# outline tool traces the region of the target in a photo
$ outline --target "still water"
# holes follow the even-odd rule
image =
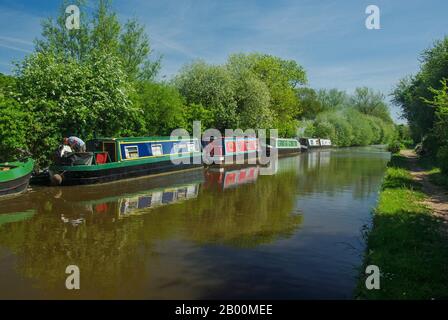
[[[0,298],[56,298],[207,299],[221,298],[300,299],[351,298],[356,284],[357,269],[361,265],[364,246],[362,227],[369,223],[389,154],[381,149],[370,147],[316,151],[278,160],[276,174],[262,176],[257,166],[229,170],[201,169],[171,175],[131,180],[96,186],[39,188],[15,199],[0,201]],[[81,289],[69,291],[65,287],[67,265],[76,265],[80,268]]]

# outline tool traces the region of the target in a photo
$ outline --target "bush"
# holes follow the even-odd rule
[[[95,52],[84,61],[80,62],[73,59],[65,59],[47,52],[40,52],[28,56],[17,68],[18,82],[17,89],[20,94],[17,99],[32,117],[28,126],[27,143],[36,161],[42,165],[47,164],[50,156],[64,135],[77,135],[85,139],[93,138],[95,134],[99,136],[118,136],[135,133],[129,128],[138,128],[142,126],[140,112],[133,104],[131,100],[132,87],[122,69],[122,65],[117,58],[103,53]]]
[[[401,145],[399,141],[394,141],[388,145],[388,151],[392,153],[392,154],[396,154],[400,152],[401,148]]]
[[[29,124],[29,120],[26,113],[17,101],[11,98],[6,98],[0,92],[0,162],[16,160],[19,154],[17,149],[26,149],[26,143],[27,129]]]
[[[440,147],[437,153],[437,158],[440,168],[444,174],[448,174],[448,146],[445,145]]]

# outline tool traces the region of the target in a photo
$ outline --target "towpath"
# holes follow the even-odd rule
[[[408,159],[410,165],[409,167],[409,171],[414,179],[419,182],[422,186],[422,191],[427,195],[423,203],[432,211],[434,215],[442,219],[446,227],[445,230],[448,231],[448,190],[431,182],[429,177],[429,173],[419,166],[418,157],[413,150],[403,150],[399,153]]]

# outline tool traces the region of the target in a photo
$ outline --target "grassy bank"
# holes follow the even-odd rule
[[[367,248],[364,263],[356,294],[359,299],[415,299],[448,298],[448,239],[441,230],[442,222],[432,216],[430,210],[421,203],[425,198],[420,185],[414,181],[408,170],[408,160],[402,156],[394,155],[389,164],[383,183],[377,207],[374,212],[372,228],[367,236]],[[381,272],[381,288],[377,290],[367,290],[365,286],[365,276],[364,271],[366,265],[377,265]]]

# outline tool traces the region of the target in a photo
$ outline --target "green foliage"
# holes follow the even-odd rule
[[[327,111],[333,111],[345,108],[348,104],[349,98],[348,94],[344,91],[341,91],[337,89],[331,89],[329,90],[325,89],[321,89],[317,92],[318,100],[322,107],[322,112]]]
[[[441,169],[442,173],[447,174],[448,174],[448,146],[444,145],[445,146],[440,147],[438,151],[437,156],[438,163]]]
[[[301,116],[306,119],[315,119],[318,114],[324,111],[324,107],[319,99],[318,94],[314,89],[306,87],[301,88],[296,88],[296,94],[298,99],[300,103],[301,108],[303,111]]]
[[[295,88],[299,85],[305,84],[307,80],[305,70],[293,60],[285,60],[271,55],[255,53],[254,54],[231,56],[229,59],[229,64],[233,63],[232,61],[238,59],[242,61],[255,76],[265,84],[269,91],[270,97],[270,109],[272,110],[274,119],[273,126],[278,129],[280,136],[294,136],[298,123],[296,119],[301,112],[301,106],[296,94]]]
[[[27,143],[26,143],[28,123],[29,118],[26,112],[22,108],[20,104],[14,99],[5,97],[1,92],[0,95],[0,162],[5,162],[15,160],[20,154],[17,149],[27,149]]]
[[[397,85],[393,93],[394,103],[401,107],[404,116],[408,121],[412,136],[415,142],[420,142],[424,137],[435,133],[439,139],[446,141],[448,137],[446,130],[442,130],[442,133],[438,132],[440,128],[438,124],[441,120],[437,114],[437,108],[433,107],[440,103],[444,104],[444,90],[446,93],[446,86],[444,89],[443,79],[448,78],[448,35],[443,40],[436,41],[432,47],[425,50],[421,55],[420,59],[421,63],[420,70],[416,75],[402,79]],[[429,150],[434,156],[437,152],[437,147]]]
[[[314,136],[324,138],[334,138],[336,134],[335,126],[329,121],[325,119],[324,119],[320,121],[317,121],[311,135],[309,136]],[[309,131],[306,133],[310,133]]]
[[[139,127],[136,121],[139,110],[132,105],[130,98],[132,88],[128,82],[120,61],[115,57],[102,52],[94,52],[82,62],[57,56],[50,52],[39,52],[28,57],[17,67],[19,100],[27,111],[33,115],[27,142],[38,160],[47,159],[63,136],[72,134],[81,136],[86,139],[91,138],[95,135],[107,136],[122,135],[130,132],[128,128]]]
[[[185,66],[175,78],[174,83],[189,104],[200,104],[214,115],[213,126],[218,129],[233,128],[266,128],[273,127],[279,129],[279,134],[283,136],[294,136],[298,125],[297,118],[301,111],[300,103],[296,94],[296,86],[306,83],[305,71],[295,61],[285,60],[269,55],[255,53],[253,54],[239,54],[231,55],[225,65],[221,66],[209,65],[201,61]]]
[[[387,144],[394,140],[396,136],[395,128],[392,123],[388,123],[377,117],[364,114],[353,108],[346,108],[325,112],[318,114],[315,120],[310,121],[302,121],[302,127],[305,128],[304,136],[326,138],[331,139],[334,145],[343,146],[362,146],[374,144]]]
[[[270,108],[270,94],[268,89],[264,82],[263,82],[247,70],[239,74],[233,74],[235,85],[235,99],[237,103],[237,111],[239,115],[239,128],[244,130],[248,128],[271,128],[273,124],[274,115]]]
[[[351,106],[360,112],[369,115],[374,116],[381,119],[386,122],[391,123],[393,122],[390,116],[389,109],[387,105],[384,101],[384,95],[378,92],[374,92],[374,91],[366,87],[356,88],[355,93],[351,96],[350,101]]]
[[[200,104],[212,112],[214,117],[213,126],[220,130],[227,128],[234,128],[238,125],[237,104],[235,97],[235,86],[231,74],[225,67],[219,66],[209,65],[202,61],[198,61],[184,67],[174,80],[174,84],[185,98],[188,104]]]
[[[345,111],[346,117],[352,128],[352,135],[350,144],[354,146],[363,146],[375,143],[373,137],[374,139],[373,127],[372,129],[371,123],[365,115],[359,112],[355,109],[349,109]]]
[[[388,151],[394,154],[398,154],[399,153],[401,149],[401,145],[399,141],[394,141],[388,145]]]
[[[201,130],[205,130],[213,127],[214,118],[212,112],[200,104],[191,103],[184,108],[186,108],[184,114],[186,125],[185,129],[187,129],[191,134],[193,131],[193,121],[201,121]]]
[[[132,80],[140,79],[145,80],[153,79],[157,74],[160,68],[160,59],[152,61],[148,58],[152,52],[148,38],[143,27],[135,20],[128,20],[124,25],[120,24],[117,14],[112,10],[112,0],[98,0],[97,5],[93,11],[88,7],[85,0],[64,1],[60,9],[58,17],[54,20],[50,18],[42,22],[42,38],[36,41],[36,49],[40,52],[51,52],[56,56],[63,57],[68,60],[83,61],[90,58],[93,51],[98,51],[117,57],[121,62],[126,75]],[[68,30],[65,25],[67,16],[64,9],[70,4],[76,4],[80,9],[80,29]],[[85,12],[92,12],[89,16]]]
[[[140,84],[137,96],[137,105],[142,111],[145,125],[147,129],[145,133],[147,135],[170,135],[171,131],[178,128],[187,126],[184,122],[184,100],[176,88],[167,84],[159,83],[152,83],[146,82]]]

